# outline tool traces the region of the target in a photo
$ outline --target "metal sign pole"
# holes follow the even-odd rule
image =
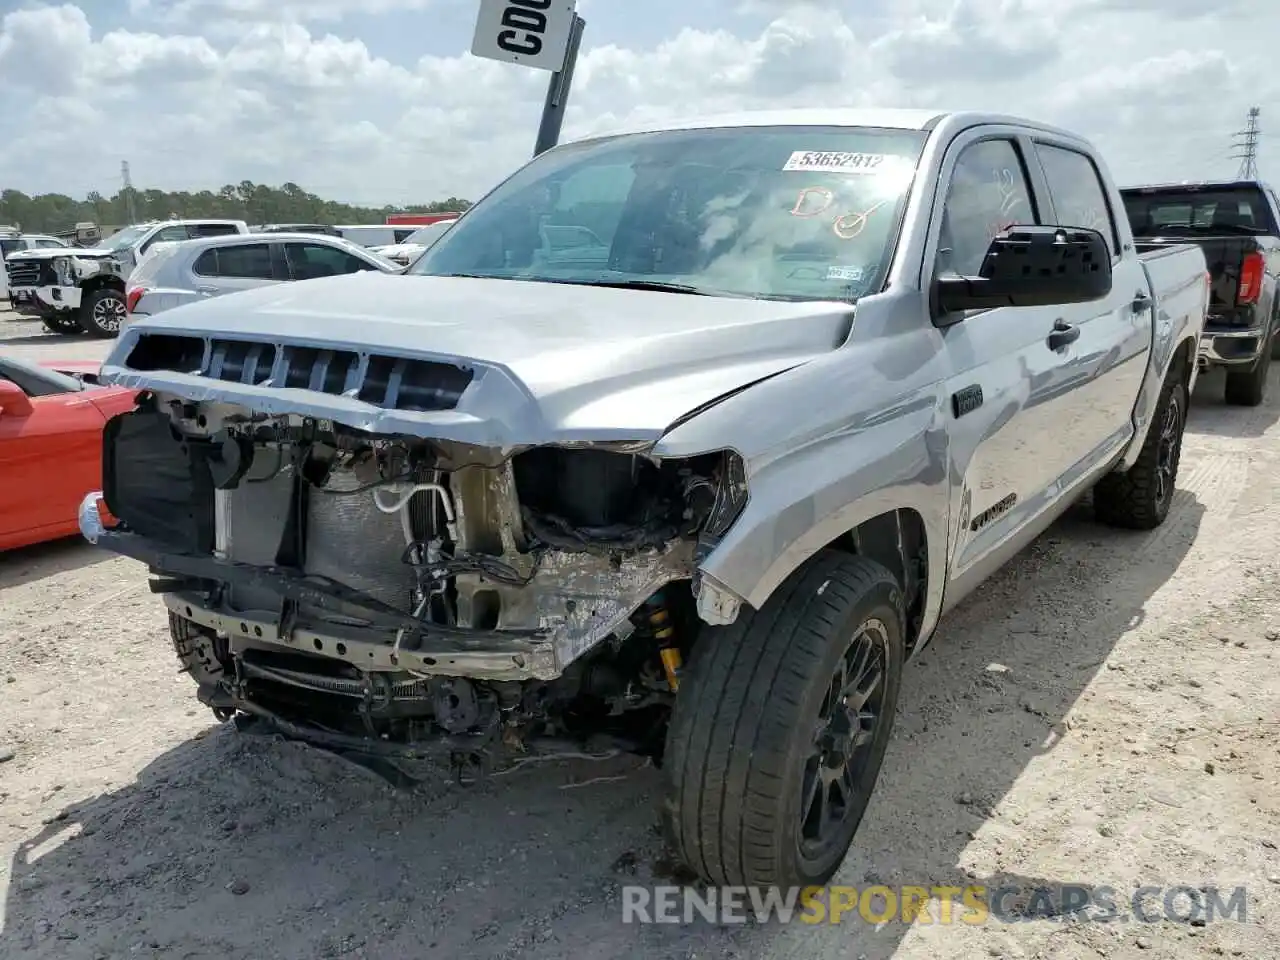
[[[585,20],[575,14],[565,52],[564,63],[559,71],[551,74],[534,151],[535,157],[558,144],[575,67],[585,26]]]

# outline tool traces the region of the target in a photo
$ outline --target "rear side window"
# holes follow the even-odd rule
[[[198,223],[189,225],[189,230],[192,237],[198,238],[231,235],[235,235],[240,232],[235,224],[228,224]]]
[[[24,249],[22,239],[0,239],[0,255],[7,255],[19,250]]]
[[[1110,210],[1102,180],[1091,158],[1079,151],[1038,143],[1036,151],[1046,176],[1056,215],[1057,226],[1090,228],[1103,234],[1112,257],[1117,253],[1118,240],[1114,219]]]
[[[200,255],[192,266],[193,272],[200,276],[242,279],[255,279],[270,280],[274,278],[270,248],[268,244],[260,243],[211,248]]]
[[[294,280],[313,279],[376,269],[373,265],[345,251],[328,245],[303,243],[286,243],[285,253]]]

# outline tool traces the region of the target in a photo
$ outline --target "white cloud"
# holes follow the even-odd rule
[[[81,5],[39,6],[10,11],[0,22],[0,185],[32,192],[114,192],[111,176],[126,157],[140,186],[199,189],[247,179],[275,183],[292,180],[326,196],[374,204],[479,194],[528,157],[548,75],[470,57],[468,31],[449,41],[458,55],[396,62],[374,55],[359,34],[363,24],[426,30],[447,0],[134,0],[113,12],[113,29],[87,14],[88,0]],[[1121,180],[1230,175],[1230,136],[1255,102],[1280,126],[1280,77],[1271,69],[1280,5],[1224,1],[1207,8],[1187,0],[901,0],[883,12],[865,14],[828,0],[706,0],[725,10],[720,30],[668,29],[664,42],[641,50],[591,35],[577,72],[566,134],[588,132],[639,119],[766,106],[870,105],[992,109],[1057,122],[1094,138]],[[1263,168],[1280,171],[1264,140]]]

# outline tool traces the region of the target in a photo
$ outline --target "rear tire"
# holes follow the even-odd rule
[[[1252,370],[1237,373],[1229,372],[1226,377],[1224,395],[1225,402],[1230,405],[1254,407],[1259,406],[1265,399],[1270,366],[1273,352],[1264,347]]]
[[[1151,530],[1161,525],[1168,516],[1175,491],[1187,410],[1187,395],[1180,367],[1171,371],[1162,392],[1141,452],[1132,467],[1125,472],[1108,474],[1097,483],[1093,492],[1095,515],[1100,522],[1116,527],[1139,530]]]
[[[669,729],[663,767],[666,785],[662,817],[674,852],[692,870],[711,884],[801,886],[825,883],[844,861],[874,788],[891,732],[904,659],[904,615],[902,589],[888,570],[863,558],[826,549],[793,574],[757,612],[744,610],[734,625],[707,630],[694,649],[681,683]]]
[[[104,339],[113,338],[118,335],[126,319],[126,307],[124,293],[109,287],[93,290],[81,304],[78,320],[81,329],[92,336]]]

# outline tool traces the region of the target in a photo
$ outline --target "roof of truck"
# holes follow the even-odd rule
[[[1151,191],[1195,191],[1193,190],[1268,188],[1267,181],[1255,178],[1231,178],[1229,179],[1192,180],[1132,185],[1121,187],[1122,192]]]
[[[782,126],[835,126],[927,131],[932,130],[944,122],[959,127],[990,124],[1026,127],[1074,139],[1081,139],[1080,134],[1024,118],[1001,114],[970,111],[942,111],[934,109],[832,108],[816,108],[741,112],[666,121],[655,120],[586,135],[570,142],[581,142],[604,137],[637,133],[731,127]]]

